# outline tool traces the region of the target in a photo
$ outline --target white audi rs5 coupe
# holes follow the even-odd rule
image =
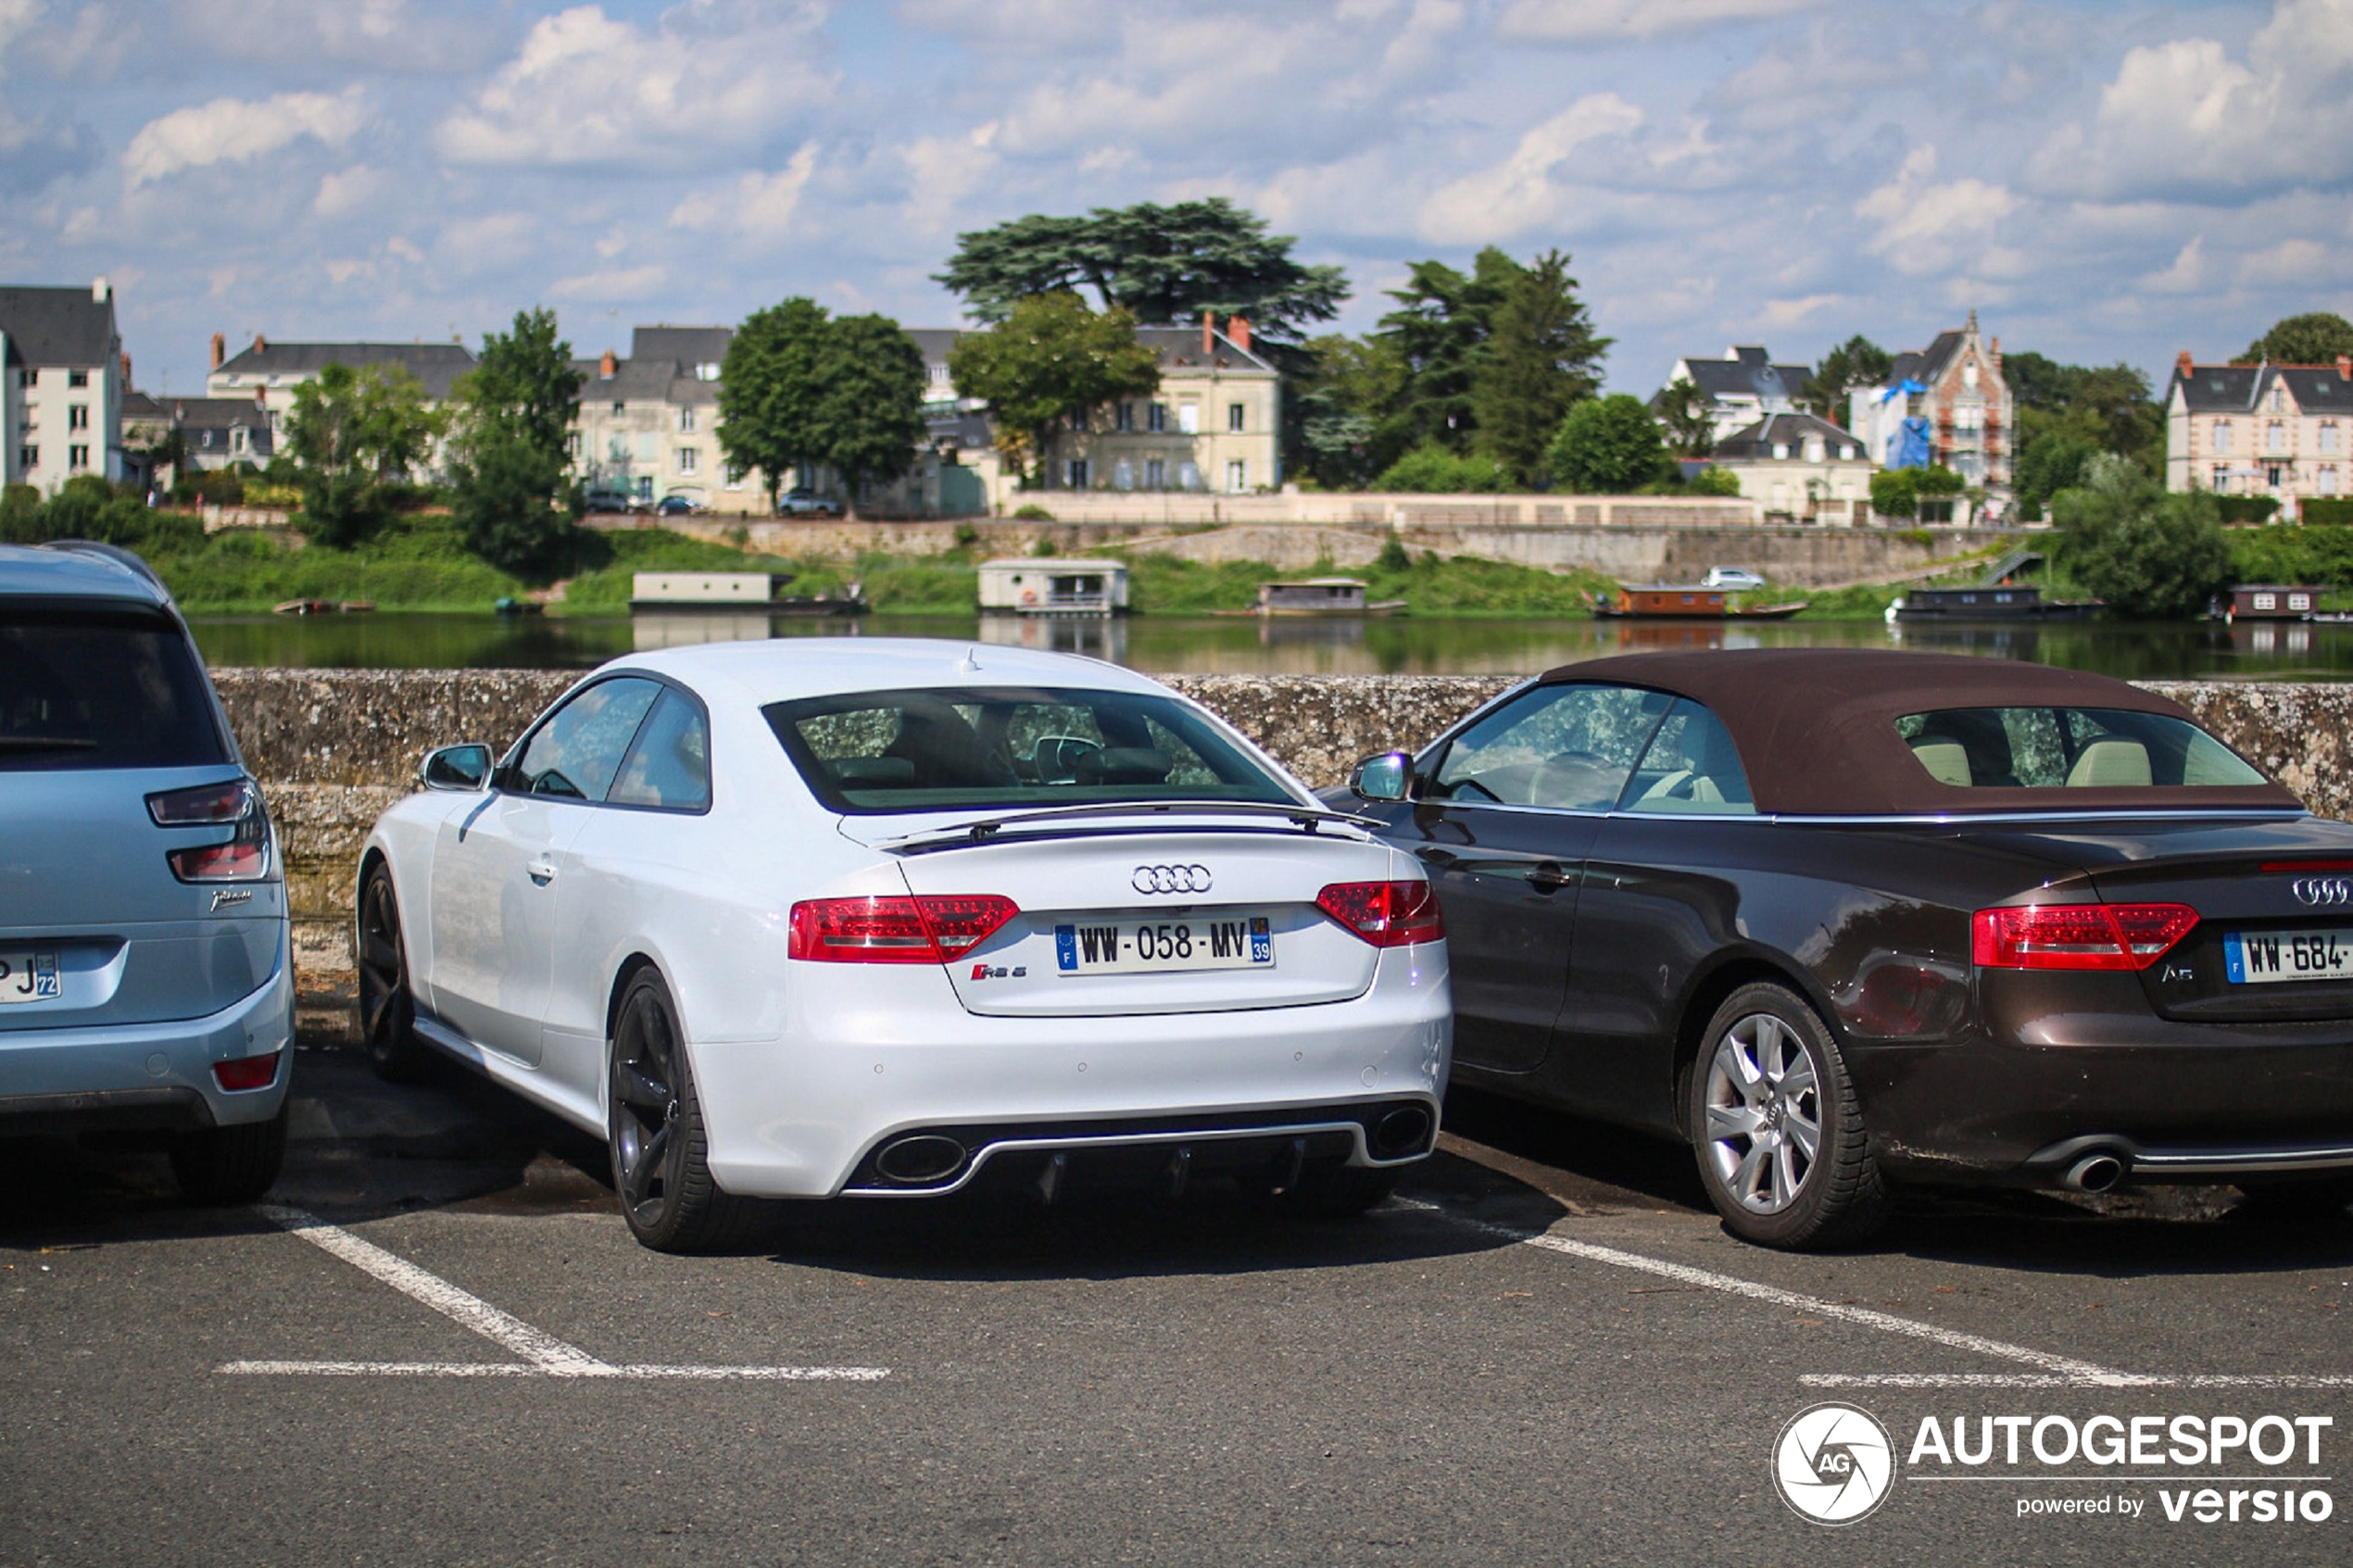
[[[642,1243],[676,1251],[736,1244],[779,1198],[923,1198],[985,1183],[1024,1185],[1050,1202],[1083,1184],[1181,1192],[1216,1179],[1326,1214],[1368,1208],[1433,1147],[1451,1057],[1451,1004],[1441,916],[1418,862],[1328,807],[1227,723],[1152,681],[1088,659],[929,640],[788,640],[677,648],[619,659],[573,686],[496,761],[485,745],[445,746],[423,759],[421,789],[383,814],[363,850],[357,911],[363,1026],[378,1071],[402,1078],[437,1047],[607,1141],[625,1216]]]

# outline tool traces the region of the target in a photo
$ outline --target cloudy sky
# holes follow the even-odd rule
[[[953,321],[956,303],[930,281],[960,232],[1026,213],[1222,193],[1252,207],[1355,284],[1343,326],[1370,327],[1410,258],[1566,248],[1613,350],[1612,387],[1647,392],[1679,356],[1755,340],[1808,361],[1853,332],[1913,347],[1973,307],[2009,347],[2162,370],[2179,348],[2223,358],[2284,313],[2353,307],[2353,0],[2217,5],[1807,0],[909,0],[549,4],[531,0],[0,0],[0,282],[113,280],[141,384],[195,391],[208,336],[476,338],[527,303],[553,304],[579,350],[625,345],[634,321],[727,321],[792,293],[923,325]]]

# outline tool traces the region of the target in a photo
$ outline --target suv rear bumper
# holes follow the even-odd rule
[[[277,1115],[286,1097],[294,1034],[294,989],[289,940],[282,935],[278,964],[268,982],[227,1008],[202,1018],[147,1023],[0,1033],[0,1136],[136,1128],[184,1130],[264,1121]],[[258,1090],[223,1091],[212,1074],[214,1062],[274,1053],[282,1059],[272,1083]]]

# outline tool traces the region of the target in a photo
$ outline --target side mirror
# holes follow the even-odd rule
[[[474,743],[440,747],[427,753],[421,765],[419,778],[427,789],[458,792],[478,792],[486,785],[493,762],[488,746]]]
[[[1362,760],[1353,767],[1348,786],[1358,797],[1371,801],[1403,801],[1408,797],[1412,773],[1412,759],[1403,751],[1393,751]]]

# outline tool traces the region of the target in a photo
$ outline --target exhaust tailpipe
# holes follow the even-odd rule
[[[2126,1162],[2119,1154],[2104,1150],[2095,1150],[2083,1155],[2069,1167],[2062,1179],[2068,1188],[2087,1193],[2103,1193],[2116,1186],[2127,1173]]]
[[[957,1140],[941,1135],[920,1134],[901,1137],[884,1146],[875,1156],[875,1170],[887,1180],[902,1185],[929,1185],[948,1180],[963,1168],[968,1153]]]
[[[1392,1160],[1421,1151],[1430,1134],[1431,1119],[1427,1108],[1416,1105],[1397,1108],[1381,1116],[1371,1130],[1370,1151],[1376,1159]]]

